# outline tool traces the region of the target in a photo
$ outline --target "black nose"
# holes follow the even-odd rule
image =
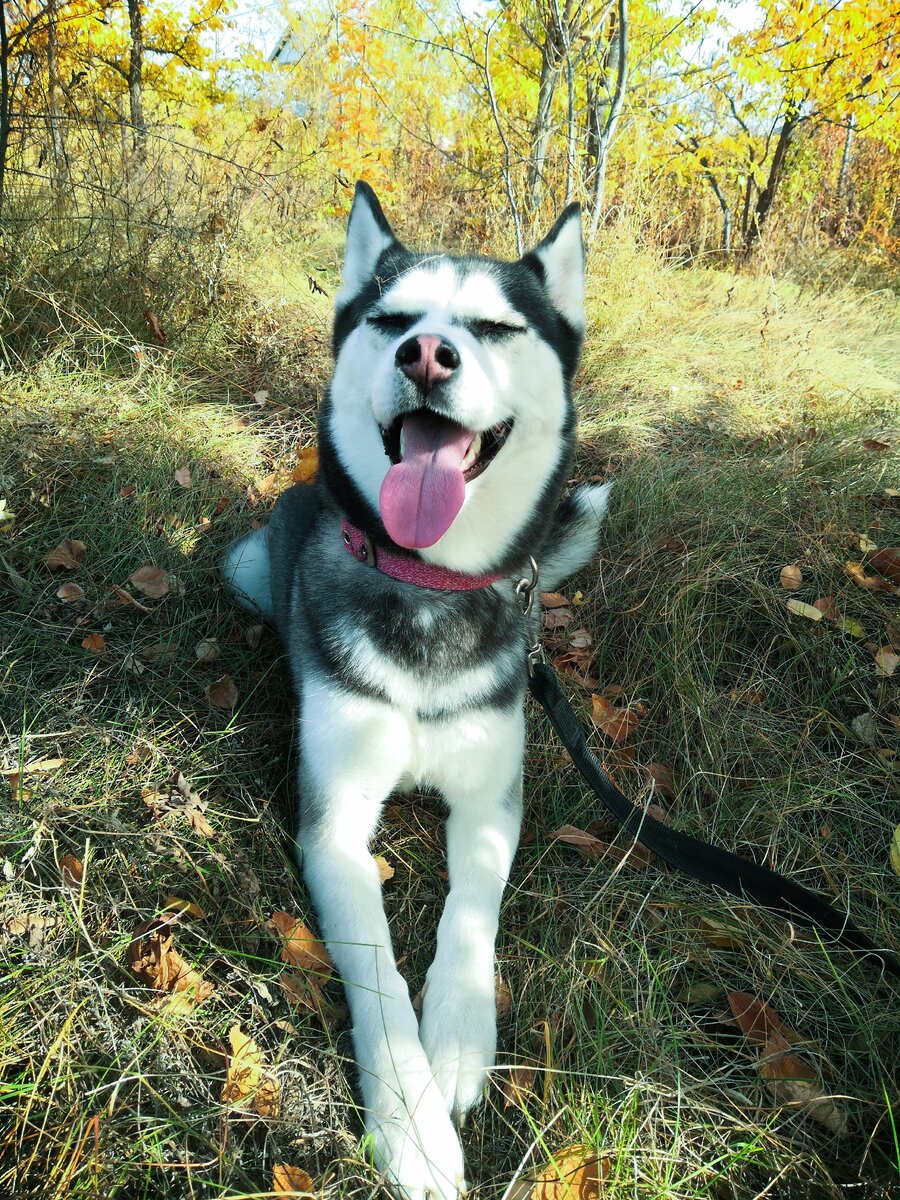
[[[426,394],[436,385],[450,379],[453,373],[460,366],[460,357],[456,348],[448,341],[436,335],[423,334],[408,338],[399,346],[395,354],[395,361],[398,368]]]

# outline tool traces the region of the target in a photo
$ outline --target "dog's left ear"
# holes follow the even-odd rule
[[[371,278],[378,260],[385,249],[397,241],[393,233],[373,189],[363,181],[358,181],[348,222],[345,255],[342,276],[344,286],[341,293],[348,300],[358,292]]]
[[[585,257],[581,226],[581,211],[578,203],[568,205],[545,238],[530,252],[521,261],[535,271],[542,280],[554,307],[576,332],[583,333],[585,327],[584,284]]]

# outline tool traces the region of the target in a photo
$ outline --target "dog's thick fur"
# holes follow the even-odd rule
[[[335,371],[319,421],[320,472],[314,487],[293,487],[280,498],[268,525],[231,546],[222,573],[238,600],[273,620],[285,645],[299,700],[299,855],[326,943],[346,986],[372,1156],[395,1192],[410,1200],[453,1200],[465,1187],[463,1158],[455,1124],[479,1099],[495,1054],[494,946],[501,898],[518,840],[521,808],[527,633],[513,588],[533,555],[540,566],[540,589],[549,590],[594,554],[608,488],[583,488],[559,502],[572,459],[575,420],[570,391],[583,337],[583,253],[578,208],[568,207],[544,241],[517,262],[412,253],[396,240],[371,189],[359,184],[349,220],[345,263],[334,323]],[[449,807],[446,835],[450,888],[440,921],[419,1024],[397,968],[369,842],[387,796],[415,786],[437,788]],[[464,442],[478,433],[495,455],[465,476],[464,498],[455,517],[443,499],[421,501],[421,513],[385,477],[407,458],[416,420]],[[378,546],[402,555],[386,530],[410,527],[408,557],[470,575],[499,574],[496,583],[469,591],[435,590],[400,581],[349,554],[340,532],[347,519]],[[430,545],[415,523],[420,517],[441,533]],[[399,504],[400,518],[389,518],[385,496]]]

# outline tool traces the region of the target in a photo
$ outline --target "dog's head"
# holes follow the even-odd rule
[[[468,572],[515,567],[539,548],[571,460],[574,420],[569,390],[584,331],[584,258],[578,205],[567,208],[542,243],[517,262],[410,252],[394,236],[372,189],[360,182],[357,187],[348,227],[342,287],[337,297],[334,330],[335,370],[321,432],[323,463],[329,482],[347,511],[379,538],[383,529],[396,544],[419,551],[426,560]]]

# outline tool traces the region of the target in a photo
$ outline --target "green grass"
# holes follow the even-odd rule
[[[0,768],[65,758],[0,796],[0,951],[6,982],[0,1006],[0,1192],[25,1197],[248,1197],[268,1194],[274,1162],[303,1165],[327,1196],[371,1194],[376,1184],[360,1150],[350,1041],[332,982],[326,1021],[289,1003],[279,987],[279,948],[264,925],[275,908],[313,919],[290,860],[292,703],[274,638],[249,646],[247,625],[217,584],[216,555],[272,503],[249,504],[246,488],[292,463],[294,441],[309,442],[327,373],[328,299],[310,294],[306,274],[336,286],[332,243],[315,253],[284,245],[230,283],[228,315],[201,321],[177,354],[106,342],[100,333],[61,339],[41,363],[7,371],[0,382],[0,491],[17,520],[0,538]],[[583,431],[578,477],[614,472],[617,484],[598,563],[570,585],[585,594],[577,619],[594,637],[594,676],[647,707],[630,759],[593,738],[630,795],[646,795],[642,766],[655,761],[672,767],[678,791],[665,805],[677,826],[766,863],[833,898],[881,943],[897,945],[900,887],[888,864],[889,837],[898,820],[895,682],[875,677],[871,648],[898,638],[897,600],[857,589],[842,571],[864,534],[880,545],[900,544],[897,488],[898,313],[889,298],[706,271],[668,271],[622,234],[611,233],[591,275],[591,332],[578,389]],[[504,908],[498,967],[511,995],[501,1026],[500,1065],[530,1064],[537,1074],[523,1105],[503,1102],[503,1070],[464,1133],[470,1180],[486,1200],[574,1144],[591,1145],[605,1162],[605,1196],[647,1199],[887,1196],[898,1190],[898,995],[869,969],[803,931],[665,871],[587,860],[549,836],[562,823],[586,827],[602,815],[541,719],[530,714],[525,834]],[[422,987],[444,888],[440,804],[427,797],[390,804],[377,848],[396,868],[384,896],[412,992]],[[759,1078],[757,1053],[727,1019],[727,993],[741,990],[771,1001],[849,1117],[849,1136],[838,1139],[796,1107],[778,1104]],[[155,916],[170,894],[200,903],[207,916],[178,923],[176,948],[216,989],[191,1015],[169,1014],[129,972],[124,957],[134,926]],[[282,1113],[268,1120],[221,1105],[228,1031],[236,1023],[254,1038],[281,1082]],[[788,613],[778,573],[786,562],[803,567],[802,600],[828,595],[866,631],[862,639]],[[205,802],[214,837],[199,835],[177,809],[155,818],[141,796],[182,771]],[[165,568],[180,585],[145,607],[105,607],[110,590],[146,562]],[[87,543],[78,571],[50,573],[41,557],[67,537]],[[204,688],[227,670],[240,691],[233,714],[210,707]],[[705,917],[730,924],[734,946],[722,950],[702,936]],[[63,885],[59,861],[69,853],[86,864],[82,886]],[[215,636],[222,654],[214,665],[196,662],[195,643]],[[55,592],[70,577],[85,591],[82,603],[62,604]],[[854,719],[872,714],[872,745],[854,734]],[[105,658],[81,647],[88,633],[104,636]],[[172,477],[187,463],[195,483],[186,491]],[[40,916],[42,937],[16,931]],[[866,450],[863,438],[892,443],[889,451]]]

